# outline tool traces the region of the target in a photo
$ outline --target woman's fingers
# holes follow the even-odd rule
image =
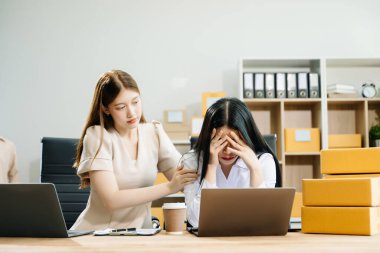
[[[223,144],[223,143],[227,142],[227,136],[224,136],[216,142],[214,143],[216,144],[214,144],[216,148],[217,148]]]
[[[216,130],[214,127],[213,131],[213,133],[215,129],[214,137],[212,137],[212,142],[216,142],[222,138],[223,134],[223,130],[222,130],[217,133],[216,134]]]
[[[233,147],[238,150],[241,150],[242,148],[242,146],[240,145],[230,137],[228,136],[227,135],[227,140],[231,145]]]
[[[182,164],[181,162],[177,167],[176,169],[179,171],[179,170],[183,170],[184,166],[183,162]]]
[[[227,147],[227,150],[231,153],[237,156],[241,157],[242,153],[242,152],[233,148],[229,147]]]
[[[186,173],[181,175],[181,181],[182,185],[184,183],[190,183],[195,181],[198,177],[198,175],[196,173],[192,172],[188,172]]]
[[[230,134],[232,139],[237,143],[242,146],[246,145],[245,144],[241,139],[235,132],[231,131]]]
[[[216,148],[216,153],[218,153],[224,149],[228,144],[228,142],[226,141],[220,145]]]

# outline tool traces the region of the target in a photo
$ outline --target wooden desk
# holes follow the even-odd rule
[[[279,252],[284,253],[305,252],[309,253],[318,252],[363,252],[367,253],[374,252],[380,252],[380,235],[370,236],[323,235],[295,233],[289,233],[285,236],[247,237],[230,237],[198,238],[186,232],[183,236],[167,235],[162,231],[159,235],[145,237],[137,236],[108,236],[100,237],[89,235],[67,239],[33,238],[0,238],[0,253],[11,252],[44,252],[55,253],[68,252],[73,253],[80,252],[153,252],[157,253],[184,252],[192,252],[196,253],[209,252],[225,253],[252,252]]]

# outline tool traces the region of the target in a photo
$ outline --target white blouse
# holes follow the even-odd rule
[[[201,189],[208,188],[250,188],[250,171],[249,169],[242,159],[239,158],[233,166],[227,178],[225,176],[219,164],[216,170],[216,183],[212,184],[208,182],[205,178],[200,186],[201,163],[199,167],[198,174],[198,179],[193,184],[185,186],[184,192],[185,194],[185,200],[187,208],[187,221],[194,227],[198,227],[201,195]],[[263,179],[263,183],[256,188],[274,188],[276,183],[276,166],[273,157],[270,153],[265,153],[260,156],[259,161],[261,165]]]

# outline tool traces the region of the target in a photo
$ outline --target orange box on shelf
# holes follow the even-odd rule
[[[285,152],[320,152],[320,128],[285,128]]]
[[[361,134],[330,134],[328,137],[328,148],[361,148]]]

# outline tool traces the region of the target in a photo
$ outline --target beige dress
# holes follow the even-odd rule
[[[84,177],[88,176],[90,170],[101,170],[112,171],[115,175],[119,189],[131,189],[152,186],[156,178],[158,171],[162,172],[176,167],[181,156],[172,143],[167,135],[164,131],[161,124],[155,122],[153,123],[138,124],[138,147],[137,160],[132,160],[128,152],[117,131],[113,129],[107,131],[103,128],[103,143],[97,156],[93,159],[100,143],[101,126],[94,126],[87,129],[83,144],[83,150],[80,163],[78,170],[78,175]],[[123,208],[113,211],[109,211],[103,204],[97,192],[91,188],[89,200],[85,209],[71,228],[77,230],[96,230],[108,228],[152,228],[151,215],[151,202],[128,208]]]
[[[0,137],[0,183],[14,183],[18,181],[18,171],[17,166],[16,149],[13,143],[10,141],[2,137]]]

